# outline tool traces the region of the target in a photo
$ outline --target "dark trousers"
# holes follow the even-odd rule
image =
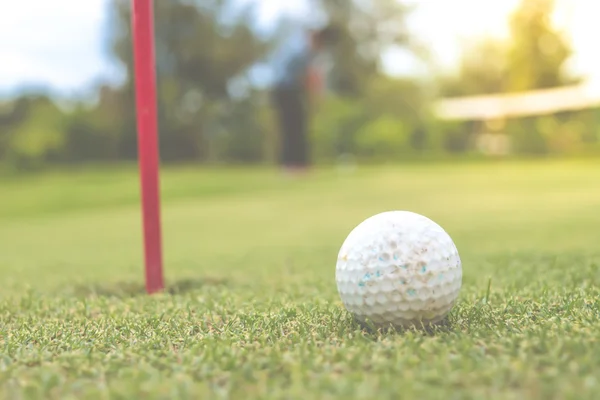
[[[273,96],[273,101],[279,123],[281,150],[280,160],[283,165],[289,167],[306,167],[309,163],[308,116],[305,91],[300,88],[292,87],[280,87],[274,89]]]

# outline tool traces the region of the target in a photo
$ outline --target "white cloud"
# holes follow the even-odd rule
[[[77,90],[89,84],[97,78],[114,74],[114,69],[104,51],[104,40],[107,0],[22,0],[15,2],[5,2],[0,13],[0,37],[4,38],[0,51],[0,91],[9,92],[24,84],[47,85],[54,89],[65,91]]]

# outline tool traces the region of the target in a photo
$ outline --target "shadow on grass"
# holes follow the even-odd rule
[[[370,336],[375,340],[382,335],[402,335],[411,332],[423,335],[432,336],[439,334],[448,333],[456,330],[456,325],[452,323],[448,316],[442,320],[436,323],[426,325],[422,324],[403,327],[399,326],[396,327],[391,325],[385,327],[377,326],[369,321],[365,322],[355,321],[354,322],[366,335]]]
[[[109,297],[128,298],[147,295],[146,288],[143,282],[123,281],[101,284],[84,284],[75,286],[71,289],[74,295],[78,297]],[[215,278],[205,277],[198,279],[189,279],[191,278],[177,280],[171,283],[167,282],[163,293],[177,295],[195,291],[208,286],[217,286],[226,285],[228,281],[222,278]]]

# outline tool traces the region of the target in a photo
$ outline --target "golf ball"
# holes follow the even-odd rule
[[[409,211],[388,211],[370,217],[354,228],[346,238],[339,252],[336,267],[336,283],[342,301],[347,310],[361,322],[369,320],[376,326],[408,327],[434,324],[444,319],[456,302],[462,283],[462,264],[455,244],[445,230],[427,217]]]

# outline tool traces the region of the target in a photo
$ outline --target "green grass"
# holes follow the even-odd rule
[[[0,181],[0,398],[117,398],[370,399],[429,398],[452,399],[594,399],[600,389],[600,161],[586,160],[415,165],[361,169],[356,174],[339,174],[334,170],[322,170],[308,180],[285,180],[272,170],[229,170],[167,169],[163,174],[163,215],[166,273],[170,291],[154,296],[143,295],[141,236],[137,178],[135,169],[58,173]],[[463,261],[464,279],[460,299],[449,318],[449,325],[434,332],[370,332],[360,329],[343,308],[336,292],[334,273],[337,250],[350,230],[365,217],[388,209],[406,209],[425,214],[440,223],[455,240]]]

